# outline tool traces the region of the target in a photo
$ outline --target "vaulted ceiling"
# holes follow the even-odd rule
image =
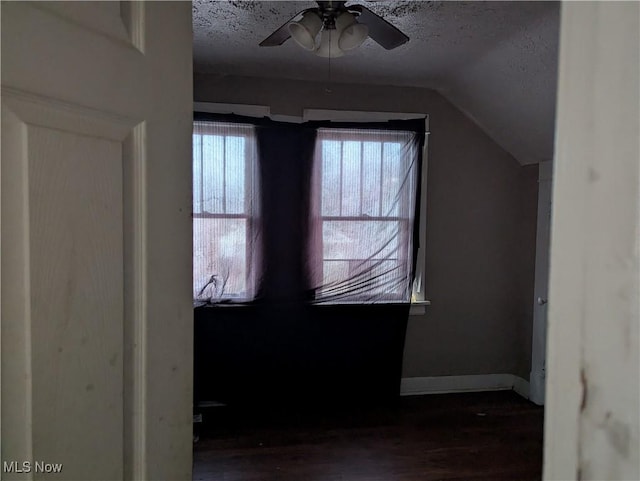
[[[388,52],[370,38],[359,48],[331,61],[331,80],[344,83],[423,87],[437,90],[470,117],[498,143],[524,165],[551,159],[553,155],[559,19],[559,2],[483,2],[405,1],[359,1],[410,36],[410,42]],[[301,10],[315,6],[312,1],[223,1],[193,0],[194,42],[194,70],[199,73],[308,80],[327,79],[330,62],[300,48],[291,39],[279,47],[258,47],[259,42]]]

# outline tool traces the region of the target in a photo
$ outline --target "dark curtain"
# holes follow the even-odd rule
[[[309,195],[312,175],[313,156],[316,134],[315,129],[282,123],[265,122],[256,127],[263,212],[262,220],[264,239],[263,249],[265,253],[257,298],[262,303],[308,301],[311,286],[309,276],[306,271],[309,239],[310,197]]]

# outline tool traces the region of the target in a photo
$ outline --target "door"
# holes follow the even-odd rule
[[[1,324],[2,366],[2,443],[3,479],[191,479],[192,336],[190,186],[192,76],[191,61],[191,5],[187,2],[2,2]]]
[[[640,480],[640,274],[640,55],[640,2],[562,2],[556,136],[553,180],[553,215],[551,232],[544,463],[544,480]]]
[[[547,313],[549,263],[550,224],[551,220],[551,197],[552,161],[546,161],[539,164],[537,233],[536,240],[536,256],[532,340],[532,361],[530,377],[530,388],[529,399],[539,405],[543,405],[545,397]]]

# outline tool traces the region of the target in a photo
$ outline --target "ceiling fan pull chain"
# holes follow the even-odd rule
[[[332,58],[331,51],[331,47],[332,43],[331,40],[332,30],[329,30],[329,46],[328,67],[328,85],[325,91],[330,94],[332,92],[331,87],[332,78],[331,63]]]
[[[328,59],[329,63],[329,83],[330,85],[332,80],[331,73],[332,75],[331,68],[331,62],[332,54],[331,50],[332,46],[332,37],[333,31],[329,29],[329,55]]]

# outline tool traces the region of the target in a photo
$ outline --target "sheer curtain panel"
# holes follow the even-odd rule
[[[210,304],[223,302],[298,303],[409,303],[417,248],[416,224],[425,122],[416,120],[365,124],[310,122],[299,124],[241,117],[203,114],[195,117],[193,138],[194,299]]]
[[[193,292],[195,301],[212,303],[251,300],[255,296],[256,284],[256,267],[259,263],[259,195],[257,169],[257,154],[255,130],[253,125],[195,120],[193,135],[193,241],[194,253]]]
[[[414,224],[417,198],[420,149],[419,135],[413,131],[334,128],[320,128],[317,135],[314,176],[314,240],[316,261],[314,274],[316,302],[357,302],[366,303],[410,301],[414,251]]]

